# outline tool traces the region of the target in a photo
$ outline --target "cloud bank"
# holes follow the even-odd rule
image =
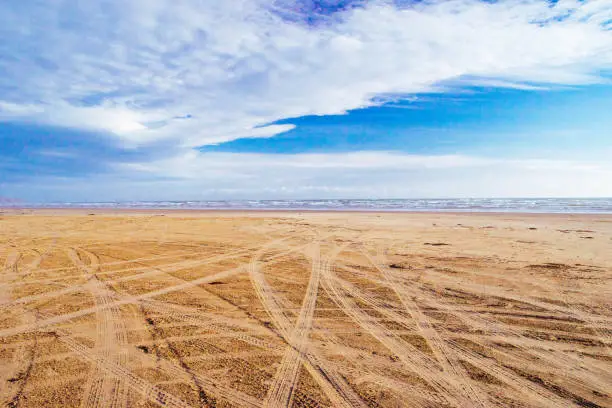
[[[99,2],[28,1],[0,4],[0,120],[33,122],[110,133],[127,145],[140,146],[165,140],[187,148],[247,137],[268,137],[292,128],[288,126],[264,126],[277,120],[306,115],[328,115],[380,103],[390,94],[395,99],[472,83],[508,87],[588,84],[603,81],[600,73],[612,67],[611,3],[603,1],[562,0],[555,3],[542,0],[512,0],[496,2],[465,0],[410,2],[406,1],[312,2],[265,0],[200,1],[182,0],[114,0]]]
[[[390,152],[367,152],[283,155],[231,153],[202,153],[191,151],[179,156],[144,163],[118,164],[113,174],[61,177],[33,180],[26,184],[5,184],[6,195],[33,201],[93,201],[255,199],[372,198],[473,197],[548,197],[571,196],[612,196],[612,165],[609,161],[587,162],[568,160],[496,159],[458,155],[427,156],[402,154]]]

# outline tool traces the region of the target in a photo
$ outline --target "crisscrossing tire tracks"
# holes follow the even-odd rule
[[[312,321],[322,270],[329,267],[329,262],[320,262],[320,244],[316,243],[312,248],[312,266],[311,275],[306,293],[295,329],[291,324],[274,292],[265,279],[260,269],[259,259],[266,249],[265,247],[254,257],[249,267],[249,273],[259,299],[278,330],[289,346],[282,360],[266,400],[266,406],[277,407],[289,407],[292,401],[299,373],[302,362],[306,362],[305,367],[321,387],[335,407],[364,407],[365,405],[343,378],[310,350],[307,337]]]
[[[85,286],[89,291],[94,300],[96,306],[108,306],[97,311],[96,349],[105,359],[113,361],[122,366],[127,362],[126,347],[128,346],[126,329],[118,305],[112,305],[115,299],[112,293],[96,275],[99,266],[95,255],[81,249],[80,252],[89,256],[89,265],[84,263],[76,249],[70,247],[66,252],[75,266],[85,274],[88,280]],[[86,384],[81,404],[81,408],[111,407],[123,408],[127,407],[127,392],[125,384],[120,377],[110,376],[96,364]]]

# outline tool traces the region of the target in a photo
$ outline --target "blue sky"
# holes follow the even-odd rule
[[[216,1],[116,0],[78,4],[30,0],[0,4],[0,197],[31,201],[175,200],[253,198],[351,198],[517,196],[612,196],[612,19],[612,4],[601,1],[512,0],[495,2],[476,0],[425,1],[255,0]]]
[[[462,89],[462,93],[419,95],[415,100],[350,111],[344,115],[310,116],[281,120],[277,124],[294,124],[296,128],[271,138],[248,138],[202,147],[204,152],[263,152],[267,153],[346,152],[364,150],[391,150],[414,154],[484,154],[501,158],[519,154],[523,157],[531,155],[536,157],[546,152],[549,158],[563,156],[570,159],[579,155],[586,159],[592,158],[612,147],[612,85],[541,91],[481,88]]]

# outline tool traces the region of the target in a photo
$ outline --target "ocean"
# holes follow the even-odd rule
[[[112,209],[207,209],[232,210],[317,210],[340,211],[344,210],[361,211],[417,211],[484,212],[535,213],[593,213],[597,214],[612,213],[612,198],[464,198],[458,199],[331,199],[309,200],[223,200],[201,201],[137,201],[115,202],[72,202],[50,203],[0,203],[0,207],[39,208],[89,208]]]

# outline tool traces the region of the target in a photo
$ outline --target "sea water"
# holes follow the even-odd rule
[[[530,213],[612,213],[612,198],[453,198],[429,199],[326,199],[304,200],[222,200],[200,201],[137,201],[115,202],[73,202],[51,203],[0,203],[0,207],[39,208],[70,208],[133,209],[206,209],[229,210],[322,210],[383,211],[437,211],[460,212],[507,212]]]

